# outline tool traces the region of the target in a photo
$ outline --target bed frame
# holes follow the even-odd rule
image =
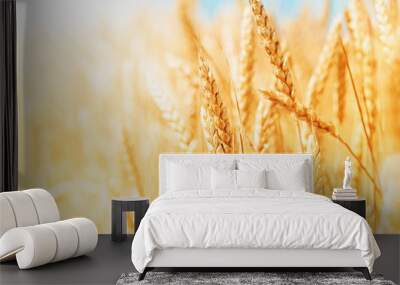
[[[156,250],[152,260],[145,269],[139,276],[139,280],[143,280],[147,272],[156,268],[202,268],[206,269],[229,268],[235,271],[245,271],[250,269],[283,268],[338,268],[349,267],[362,272],[367,281],[372,279],[359,250],[340,250],[318,249],[247,249],[249,248],[215,249],[169,248],[168,249]],[[159,161],[159,190],[160,194],[165,193],[166,177],[166,162],[177,160],[233,160],[240,158],[253,159],[282,160],[305,161],[307,166],[307,174],[308,186],[307,191],[313,192],[313,158],[311,154],[161,154]]]

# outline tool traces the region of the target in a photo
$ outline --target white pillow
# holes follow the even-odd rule
[[[198,189],[210,189],[210,167],[186,166],[170,162],[169,161],[168,166],[167,189],[169,191],[180,191]]]
[[[275,169],[267,171],[267,179],[268,189],[277,190],[303,191],[306,191],[307,187],[307,184],[305,176],[304,167],[304,163],[303,165],[299,165],[295,168],[287,169],[284,171]]]
[[[305,191],[309,188],[308,176],[307,174],[309,170],[307,166],[306,161],[302,160],[295,161],[286,159],[242,159],[238,161],[238,170],[261,170],[263,169],[267,171],[267,189],[280,190]]]
[[[267,172],[264,168],[263,170],[235,170],[236,174],[237,188],[267,188]]]
[[[235,190],[236,188],[236,170],[225,169],[221,169],[211,168],[211,188],[214,190],[222,189],[226,189]]]
[[[228,160],[220,159],[222,160],[198,159],[192,159],[188,158],[184,159],[168,160],[166,166],[166,190],[170,191],[198,190],[211,190],[211,167],[218,169],[235,169],[236,161],[234,160]]]
[[[236,169],[236,160],[234,159],[215,159],[204,157],[205,158],[196,157],[192,158],[189,156],[186,158],[179,158],[169,159],[168,158],[167,163],[173,163],[185,166],[206,167],[213,167],[219,169]]]

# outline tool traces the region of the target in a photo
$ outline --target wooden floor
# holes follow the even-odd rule
[[[17,284],[115,284],[121,274],[125,272],[133,272],[134,268],[131,262],[130,255],[131,239],[118,243],[112,242],[109,235],[101,235],[96,250],[87,256],[84,256],[28,270],[19,270],[15,262],[11,262],[0,264],[0,285]],[[399,284],[400,272],[400,235],[376,235],[375,237],[381,249],[383,256],[376,261],[374,272],[383,274],[385,278],[393,281]]]

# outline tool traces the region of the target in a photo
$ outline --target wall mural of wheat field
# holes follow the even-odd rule
[[[400,233],[400,3],[396,0],[303,1],[216,1],[121,1],[113,6],[102,0],[75,1],[39,0],[35,1],[18,1],[19,45],[25,47],[19,51],[20,149],[20,183],[23,188],[39,186],[49,189],[56,198],[64,217],[83,215],[93,219],[102,233],[110,232],[110,201],[113,196],[142,195],[155,199],[158,195],[158,155],[163,152],[224,153],[313,153],[315,161],[314,178],[316,192],[330,197],[333,187],[340,187],[343,176],[343,161],[348,156],[352,158],[354,174],[353,185],[361,196],[367,199],[367,216],[373,231],[379,233]],[[105,5],[92,5],[100,1]]]

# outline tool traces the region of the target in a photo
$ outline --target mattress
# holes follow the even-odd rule
[[[381,254],[367,222],[360,216],[332,202],[328,198],[312,193],[297,191],[283,191],[260,189],[242,189],[238,191],[225,190],[209,191],[191,190],[165,193],[154,201],[142,221],[137,231],[132,244],[132,261],[136,269],[140,272],[151,262],[157,250],[170,249],[313,249],[340,250],[358,250],[367,267],[372,271],[374,260]]]

